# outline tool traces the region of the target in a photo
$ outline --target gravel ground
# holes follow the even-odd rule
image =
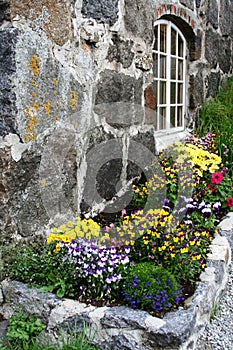
[[[227,285],[224,293],[220,299],[219,303],[213,312],[214,314],[210,322],[206,327],[204,332],[200,335],[199,340],[196,346],[195,350],[233,350],[233,263],[231,263],[229,272],[229,276]]]

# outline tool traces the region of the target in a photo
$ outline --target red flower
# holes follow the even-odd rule
[[[211,185],[207,184],[207,187],[213,192],[211,193],[215,192],[215,187],[214,189]]]
[[[217,184],[217,185],[220,184],[223,178],[223,174],[221,172],[217,172],[217,173],[212,174],[211,182]]]
[[[226,204],[228,207],[232,207],[233,205],[233,198],[231,197],[230,197],[226,199]]]

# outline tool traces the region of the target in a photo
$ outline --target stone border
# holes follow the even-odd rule
[[[231,251],[229,241],[233,243],[233,213],[231,213],[220,223],[220,234],[216,236],[211,245],[211,251],[208,255],[207,266],[201,275],[194,294],[186,303],[187,309],[180,309],[175,312],[167,313],[163,319],[150,316],[147,312],[139,310],[133,310],[125,306],[109,307],[94,307],[74,300],[66,299],[61,300],[51,293],[41,293],[36,288],[28,289],[26,285],[20,282],[5,280],[1,283],[2,298],[0,298],[0,313],[7,318],[11,315],[15,306],[20,306],[26,313],[35,315],[47,324],[47,334],[52,338],[56,337],[59,330],[75,329],[79,331],[83,329],[84,323],[89,325],[96,344],[100,350],[154,350],[158,349],[175,350],[194,350],[199,335],[209,321],[214,308],[226,286],[228,274],[228,268],[231,261]]]

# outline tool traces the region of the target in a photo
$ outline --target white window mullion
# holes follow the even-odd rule
[[[166,84],[166,129],[170,129],[170,93],[171,75],[171,40],[170,42],[171,34],[171,25],[168,25],[167,28],[167,51],[167,58],[166,56],[167,63],[166,70],[167,68],[166,75],[167,79]]]
[[[156,127],[158,131],[159,129],[159,120],[160,108],[159,104],[160,98],[160,39],[161,41],[160,32],[160,25],[158,25],[158,55],[157,53],[158,61],[158,67],[157,65],[158,73],[158,80],[156,81],[157,87],[157,104],[156,123]]]
[[[183,48],[184,52],[183,50],[183,109],[182,122],[183,127],[184,125],[184,117],[185,113],[186,99],[186,42],[184,39],[183,43],[184,47]]]

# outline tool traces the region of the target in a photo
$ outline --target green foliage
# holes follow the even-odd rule
[[[28,316],[22,313],[18,313],[10,318],[8,327],[7,332],[7,341],[0,343],[1,350],[75,350],[98,350],[97,347],[91,345],[89,334],[88,336],[89,331],[87,327],[84,327],[83,331],[78,334],[72,330],[69,335],[65,336],[61,336],[61,340],[55,345],[50,343],[45,337],[41,336],[37,342],[37,336],[45,329],[45,325],[38,320],[33,316]]]
[[[73,297],[77,281],[75,268],[71,260],[68,256],[64,256],[61,252],[53,253],[55,246],[51,244],[48,246],[44,245],[43,249],[39,253],[31,248],[27,248],[19,249],[12,264],[9,267],[9,277],[13,279],[39,287],[43,287],[41,291],[48,292],[55,292],[59,297],[63,297],[65,295]]]
[[[166,310],[179,303],[182,299],[182,293],[178,284],[174,276],[167,270],[161,267],[156,267],[152,262],[143,262],[145,263],[140,263],[128,269],[125,279],[122,294],[129,305],[133,308],[139,308],[145,310],[154,310],[151,312]]]
[[[19,341],[24,341],[24,340],[28,341],[33,337],[37,336],[45,327],[46,326],[34,316],[27,316],[26,314],[20,313],[15,315],[14,315],[10,318],[7,333],[7,340],[14,342]]]
[[[18,313],[10,317],[6,336],[7,342],[0,348],[5,350],[9,349],[16,350],[24,349],[25,350],[30,349],[33,343],[35,338],[44,330],[45,326],[43,323],[34,316],[29,316],[23,313]]]
[[[208,132],[212,132],[216,134],[216,146],[219,154],[222,158],[224,165],[228,167],[232,176],[233,170],[232,166],[233,162],[233,77],[231,77],[220,91],[216,97],[208,101],[204,102],[202,108],[200,117],[196,125],[196,132],[198,136],[204,136]]]

